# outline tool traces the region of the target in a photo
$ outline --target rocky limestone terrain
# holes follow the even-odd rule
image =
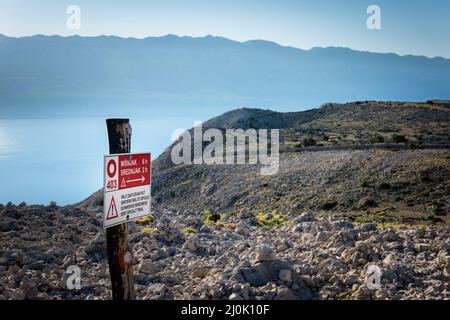
[[[276,216],[256,217],[243,208],[237,215],[215,215],[187,210],[183,211],[155,208],[153,217],[131,224],[130,237],[134,252],[135,272],[134,277],[138,299],[368,299],[450,299],[450,228],[444,225],[415,228],[379,228],[375,223],[355,224],[332,216],[320,217],[310,210],[301,214],[291,214],[278,221]],[[101,225],[101,208],[84,211],[75,207],[39,206],[8,206],[0,206],[0,299],[110,299],[110,284],[106,252],[105,234]],[[81,268],[81,290],[67,290],[65,272],[71,264]],[[375,289],[368,289],[368,269],[372,265],[379,266],[380,286]]]
[[[210,120],[204,124],[204,128],[280,128],[280,171],[274,176],[259,176],[259,165],[173,165],[170,161],[171,145],[152,165],[152,216],[130,223],[130,237],[134,254],[134,277],[138,299],[387,299],[450,299],[450,202],[450,118],[448,105],[431,101],[426,103],[360,102],[342,105],[330,104],[309,111],[286,114],[254,109],[239,109]],[[111,298],[105,236],[102,226],[103,199],[101,189],[83,202],[70,206],[13,204],[0,205],[0,299],[107,299]],[[68,289],[69,267],[75,265],[81,269],[81,289]]]
[[[269,110],[242,108],[228,112],[203,123],[203,129],[214,128],[223,130],[230,129],[280,129],[280,152],[295,152],[312,149],[319,150],[339,150],[353,148],[375,148],[388,147],[394,149],[434,147],[449,148],[450,144],[450,104],[442,102],[393,102],[361,101],[342,104],[330,103],[307,111],[282,113]],[[154,162],[155,175],[174,166],[170,158],[170,154],[173,144],[159,157]]]
[[[168,204],[180,210],[184,208],[207,209],[213,212],[232,212],[246,207],[255,214],[277,211],[285,215],[291,211],[298,214],[306,210],[337,214],[356,222],[401,223],[448,223],[450,204],[448,200],[450,192],[450,152],[446,150],[432,149],[428,150],[400,150],[395,152],[387,150],[355,150],[285,153],[281,153],[279,172],[272,176],[260,176],[258,166],[252,165],[183,165],[168,169],[154,177],[155,201]]]
[[[377,102],[368,101],[343,104],[327,104],[317,109],[302,112],[284,113],[255,109],[237,109],[203,123],[203,129],[216,128],[223,130],[234,128],[280,128],[280,168],[277,174],[270,176],[260,176],[258,165],[174,165],[171,161],[172,144],[153,164],[153,195],[156,202],[181,210],[186,208],[224,212],[248,208],[255,214],[278,210],[284,213],[291,211],[298,213],[308,210],[337,212],[345,218],[358,222],[399,223],[450,222],[450,200],[450,109],[448,105],[430,101],[425,103]],[[88,201],[98,202],[102,200],[99,192]]]

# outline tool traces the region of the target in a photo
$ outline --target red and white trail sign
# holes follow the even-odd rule
[[[104,162],[104,228],[106,228],[127,222],[150,214],[151,190],[151,157],[150,153],[141,153],[139,154],[127,154],[105,155]]]

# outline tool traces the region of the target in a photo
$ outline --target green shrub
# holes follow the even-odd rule
[[[374,136],[371,139],[371,143],[381,143],[385,142],[385,141],[384,137],[378,134]]]
[[[145,227],[142,229],[142,233],[147,234],[153,233],[152,232],[156,229],[149,227]]]
[[[265,227],[269,227],[285,225],[289,223],[289,221],[284,214],[275,210],[269,214],[262,212],[260,212],[255,216],[258,221],[258,226]]]
[[[136,223],[141,225],[145,225],[150,223],[150,222],[154,221],[154,217],[152,215],[148,215],[148,216],[143,217],[136,220]]]
[[[316,145],[316,143],[315,139],[311,137],[308,137],[303,139],[303,144],[305,147],[314,146]]]
[[[194,234],[197,233],[196,230],[190,227],[185,227],[187,228],[183,228],[182,231],[184,233]]]
[[[205,224],[214,224],[221,219],[221,215],[216,213],[212,213],[208,210],[207,209],[204,213],[204,215],[203,220]]]
[[[400,135],[394,134],[392,137],[393,142],[396,143],[404,143],[408,142],[407,138],[403,135]]]
[[[379,186],[379,189],[386,190],[390,189],[391,187],[392,186],[388,183],[383,182],[383,184],[382,182]]]
[[[327,202],[321,205],[321,209],[328,211],[333,209],[339,204],[335,201],[329,201],[331,202]]]

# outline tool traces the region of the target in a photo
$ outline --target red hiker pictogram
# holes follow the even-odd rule
[[[119,217],[115,201],[113,196],[110,203],[106,220],[110,220]]]

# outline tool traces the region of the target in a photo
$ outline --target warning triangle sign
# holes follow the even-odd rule
[[[122,178],[121,187],[121,188],[126,187],[126,183],[124,178]]]
[[[115,201],[114,196],[111,199],[111,200],[108,211],[106,218],[106,220],[110,220],[119,217],[119,216],[116,205]]]

